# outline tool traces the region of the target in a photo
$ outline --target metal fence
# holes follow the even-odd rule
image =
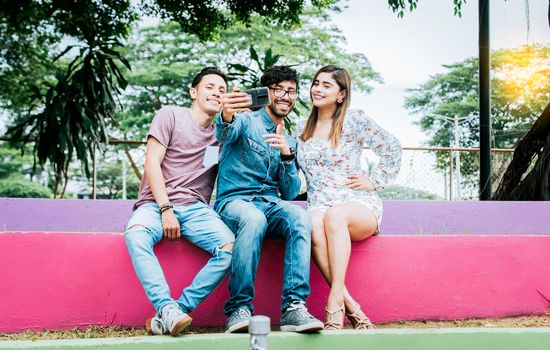
[[[419,192],[411,191],[412,194],[418,193],[417,197],[425,199],[470,200],[479,200],[479,148],[439,148],[403,147],[401,170],[394,184],[409,188]],[[492,189],[496,188],[513,155],[513,149],[492,149]]]
[[[474,148],[403,147],[401,170],[395,182],[383,193],[383,197],[389,199],[434,199],[457,200],[477,200],[479,196],[479,149]],[[132,198],[125,195],[129,181],[136,187],[136,182],[143,172],[143,164],[145,153],[145,142],[125,141],[110,141],[109,145],[117,147],[106,147],[101,154],[97,155],[98,162],[93,167],[93,178],[88,182],[90,198],[103,197],[108,197],[106,189],[101,187],[97,180],[97,172],[109,161],[101,161],[102,158],[115,159],[119,161],[122,180],[122,198]],[[513,149],[492,149],[492,183],[495,190],[512,157]],[[367,167],[375,165],[376,160],[371,151],[366,151],[364,163]]]

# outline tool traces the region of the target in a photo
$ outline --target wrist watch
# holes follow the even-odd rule
[[[280,157],[281,157],[281,161],[291,161],[295,159],[296,157],[296,155],[294,149],[291,148],[290,150],[290,154],[289,155],[285,155],[281,154]]]

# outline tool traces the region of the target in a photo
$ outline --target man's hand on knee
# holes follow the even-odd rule
[[[169,209],[162,212],[162,223],[164,238],[172,241],[177,239],[181,236],[179,223],[173,212],[173,209]]]

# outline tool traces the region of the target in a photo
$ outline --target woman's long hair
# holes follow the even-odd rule
[[[345,69],[332,65],[328,65],[321,68],[314,76],[310,90],[310,98],[313,103],[313,97],[311,93],[311,89],[319,74],[324,72],[331,73],[332,77],[338,85],[341,91],[345,91],[345,95],[342,100],[342,103],[337,103],[336,109],[332,117],[332,127],[329,135],[329,139],[333,148],[336,148],[342,132],[345,116],[349,108],[351,95],[351,78],[349,73]],[[299,138],[303,141],[307,141],[313,136],[318,120],[318,107],[313,105],[312,109],[306,122],[303,132]]]

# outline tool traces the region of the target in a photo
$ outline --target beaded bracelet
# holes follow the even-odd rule
[[[166,203],[160,206],[159,210],[161,214],[165,211],[169,209],[172,209],[173,207],[173,205],[168,202],[169,203]]]

